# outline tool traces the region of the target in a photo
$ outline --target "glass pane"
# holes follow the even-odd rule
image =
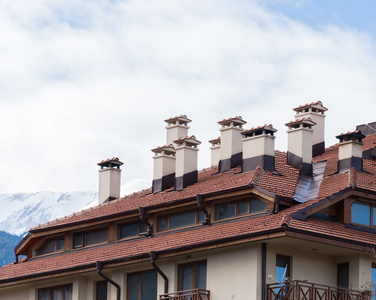
[[[260,200],[256,199],[251,199],[250,202],[250,212],[253,213],[261,212],[266,211],[268,205]]]
[[[205,221],[205,214],[201,211],[199,211],[198,214],[198,222],[201,223]]]
[[[186,226],[193,225],[195,224],[196,214],[194,211],[190,211],[192,212],[188,212],[176,214],[170,216],[170,229],[172,229]]]
[[[128,300],[139,300],[139,275],[130,275],[132,276],[128,276]]]
[[[372,275],[371,280],[372,284],[371,286],[373,293],[372,300],[376,300],[376,266],[374,263],[372,266]]]
[[[181,291],[186,290],[190,290],[194,287],[192,287],[193,275],[193,266],[181,266],[179,269],[179,290]]]
[[[351,210],[351,220],[352,222],[364,225],[370,225],[370,205],[371,204],[357,201],[352,203]]]
[[[39,255],[55,252],[55,240],[49,240],[51,241],[46,241],[44,245],[39,249],[38,254]]]
[[[96,300],[107,300],[107,282],[97,282],[97,295]]]
[[[235,203],[228,203],[230,204],[225,204],[217,205],[216,208],[216,219],[219,220],[228,218],[235,217]]]
[[[159,231],[166,230],[168,229],[168,218],[166,217],[162,217],[158,218],[158,227]]]
[[[281,283],[285,281],[286,279],[290,277],[290,271],[289,273],[290,265],[289,267],[290,261],[290,257],[287,256],[277,255],[276,260],[276,281]]]
[[[151,271],[149,272],[145,272],[141,274],[141,300],[156,300],[157,298],[157,272],[155,271]]]
[[[345,263],[343,264],[339,264],[338,267],[338,286],[344,288],[348,288],[349,286],[349,263]]]
[[[76,248],[83,247],[83,243],[84,233],[82,232],[77,232],[79,233],[74,233],[73,236],[73,248]]]
[[[63,250],[64,248],[64,239],[58,239],[56,245],[57,249],[55,250]]]
[[[65,287],[65,292],[64,290],[65,296],[64,300],[72,300],[72,285],[68,285],[66,286]]]
[[[196,285],[195,287],[199,289],[206,289],[206,279],[207,267],[206,263],[202,263],[204,264],[200,264],[196,265]]]
[[[376,226],[376,206],[374,206],[372,207],[373,213],[373,224],[372,225]]]
[[[56,288],[52,290],[52,300],[63,300],[63,289],[61,288]]]
[[[248,214],[248,201],[244,202],[240,202],[238,205],[238,215]]]
[[[44,290],[39,290],[38,296],[38,300],[50,300],[50,289],[42,289]]]
[[[138,236],[139,232],[139,223],[132,223],[134,224],[120,225],[119,228],[119,237],[120,239],[134,236]]]
[[[108,228],[97,231],[87,232],[86,235],[86,245],[90,245],[100,243],[109,241],[108,240]]]

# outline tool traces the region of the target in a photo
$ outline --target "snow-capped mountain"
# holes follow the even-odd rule
[[[69,215],[86,207],[98,205],[98,194],[95,192],[70,192],[66,193],[44,192],[38,192],[30,194],[25,193],[9,194],[0,194],[0,230],[11,234],[18,235],[25,233],[32,227],[33,227],[51,220]]]

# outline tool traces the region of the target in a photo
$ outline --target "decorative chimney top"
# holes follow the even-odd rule
[[[310,112],[324,114],[328,109],[325,107],[323,105],[321,101],[316,101],[318,102],[307,103],[298,107],[293,109],[296,113],[297,114],[309,113]]]
[[[179,115],[181,116],[177,116],[169,118],[165,120],[164,121],[169,124],[168,125],[172,126],[173,125],[179,125],[188,126],[186,125],[192,121],[185,115]]]
[[[175,150],[174,146],[170,144],[171,145],[158,146],[158,147],[151,150],[151,151],[155,153],[155,155],[163,154],[166,155],[174,155],[175,151]]]
[[[122,164],[123,166],[123,162],[120,161],[118,157],[114,157],[106,160],[103,160],[96,165],[98,165],[103,169],[105,167],[110,168],[114,168],[115,166],[118,170]]]
[[[342,133],[341,134],[336,136],[337,140],[338,138],[340,143],[348,141],[352,141],[359,142],[361,143],[363,138],[365,138],[365,135],[362,134],[360,130],[356,130],[352,132]]]
[[[176,142],[177,147],[185,146],[189,147],[193,147],[196,148],[197,146],[197,145],[201,144],[201,142],[197,140],[195,136],[194,135],[190,136],[182,137],[174,141],[175,144]]]
[[[251,137],[261,135],[263,134],[272,135],[272,137],[277,130],[278,129],[273,128],[273,125],[271,124],[265,124],[265,125],[257,127],[242,131],[241,133],[243,136],[243,138],[247,137]]]
[[[303,118],[295,120],[285,124],[288,128],[290,130],[301,128],[305,128],[309,129],[313,128],[311,127],[317,124],[312,120],[312,119],[308,117],[309,118]]]
[[[209,140],[208,142],[212,144],[212,147],[220,146],[221,139],[222,138],[218,137],[215,139]]]
[[[243,120],[241,116],[237,116],[235,117],[230,118],[226,119],[221,120],[223,121],[218,121],[218,124],[222,125],[222,128],[231,127],[237,127],[242,128],[242,125],[246,124],[247,122]]]

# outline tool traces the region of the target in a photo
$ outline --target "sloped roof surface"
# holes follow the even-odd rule
[[[320,220],[310,217],[303,221],[293,218],[295,214],[339,192],[355,187],[376,193],[376,161],[363,159],[363,172],[352,169],[348,172],[341,174],[337,174],[338,146],[335,145],[326,149],[323,154],[314,158],[314,162],[326,162],[323,178],[316,198],[307,202],[294,205],[275,214],[266,214],[255,217],[243,218],[233,222],[220,222],[209,226],[199,225],[188,230],[154,235],[150,238],[140,238],[133,240],[110,243],[103,246],[85,248],[54,255],[32,258],[26,261],[8,265],[0,268],[0,284],[10,280],[16,280],[25,276],[35,276],[49,272],[84,266],[93,266],[97,260],[108,261],[116,259],[125,259],[138,255],[146,255],[151,251],[166,251],[186,247],[193,247],[203,243],[215,243],[221,240],[232,238],[236,239],[269,231],[287,228],[323,235],[327,237],[340,238],[348,241],[376,245],[375,234],[346,228],[344,224]],[[214,167],[200,171],[197,183],[180,191],[169,190],[154,194],[148,189],[90,209],[33,228],[33,230],[48,230],[54,227],[113,215],[119,213],[127,214],[140,208],[170,203],[178,200],[191,199],[198,194],[205,194],[253,185],[279,196],[287,198],[293,198],[300,171],[286,164],[286,153],[275,151],[275,172],[271,173],[259,167],[254,171],[242,174],[240,166],[218,175],[218,169]],[[369,135],[364,140],[363,151],[376,146],[376,135]]]

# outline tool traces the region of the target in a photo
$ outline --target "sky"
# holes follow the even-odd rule
[[[7,0],[0,3],[0,193],[39,192],[96,191],[98,187],[98,161],[117,156],[124,164],[122,168],[123,193],[151,186],[153,168],[152,149],[166,143],[165,119],[183,114],[191,119],[189,134],[201,141],[198,169],[210,166],[210,140],[219,136],[218,120],[241,115],[248,128],[271,123],[277,130],[276,149],[286,151],[287,137],[285,124],[295,118],[292,108],[319,100],[328,108],[326,120],[326,144],[331,145],[337,142],[335,135],[354,130],[357,125],[376,121],[376,40],[375,1],[315,0],[204,0],[200,1],[182,0],[94,0]]]

